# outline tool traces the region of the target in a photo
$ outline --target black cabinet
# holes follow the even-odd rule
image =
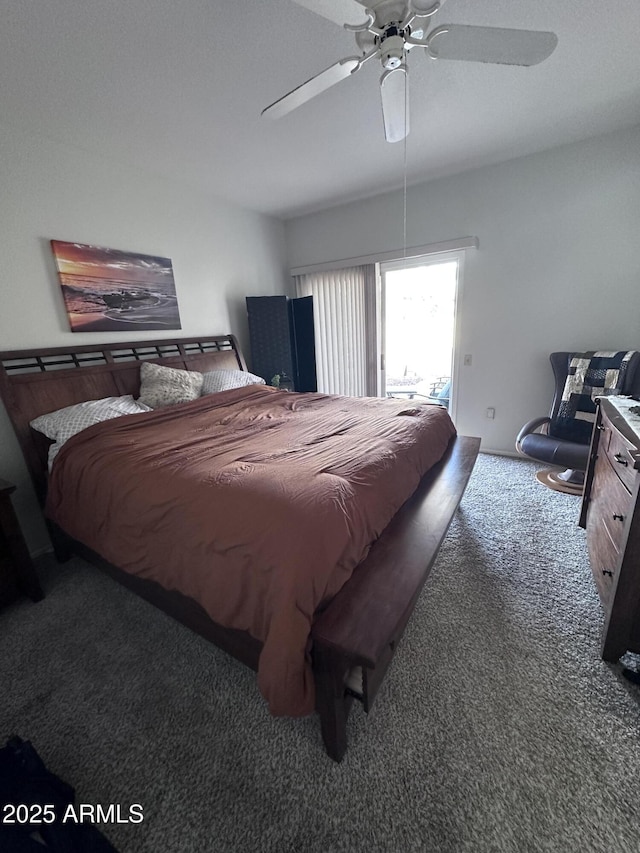
[[[289,299],[285,296],[246,297],[249,325],[252,372],[262,377],[269,385],[276,374],[285,374],[292,378],[296,391],[317,391],[315,355],[313,296]]]

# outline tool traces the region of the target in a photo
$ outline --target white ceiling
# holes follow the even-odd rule
[[[260,118],[261,109],[337,60],[356,53],[354,37],[331,22],[287,0],[0,0],[0,121],[97,154],[165,175],[251,208],[286,218],[403,185],[404,144],[384,142],[378,81],[381,69],[374,59],[359,72],[276,122]],[[628,0],[448,0],[434,21],[555,31],[560,42],[553,55],[538,67],[526,68],[429,60],[419,47],[409,54],[411,129],[406,152],[409,184],[512,158],[640,122],[640,1]]]

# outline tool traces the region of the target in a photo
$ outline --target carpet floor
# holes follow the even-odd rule
[[[324,754],[317,719],[274,719],[269,716],[250,671],[78,559],[62,566],[43,558],[39,566],[47,596],[40,604],[22,601],[0,612],[0,740],[16,734],[32,742],[49,768],[75,787],[78,803],[143,805],[144,822],[100,826],[120,853],[302,853],[426,851],[433,853],[526,853],[530,851],[625,853],[640,851],[640,689],[621,677],[622,666],[603,663],[598,654],[603,615],[588,566],[584,531],[577,527],[580,498],[547,490],[535,480],[536,465],[522,460],[482,455],[371,715],[356,705],[349,720],[349,751],[340,765]]]

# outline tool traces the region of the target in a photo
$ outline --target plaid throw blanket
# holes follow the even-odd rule
[[[620,394],[623,388],[628,364],[634,352],[615,352],[591,351],[580,353],[572,353],[567,377],[557,417],[553,426],[552,433],[554,437],[585,444],[589,443],[596,412],[594,397]]]

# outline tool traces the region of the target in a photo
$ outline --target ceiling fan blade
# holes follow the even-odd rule
[[[385,71],[380,79],[384,127],[386,141],[391,143],[401,141],[409,134],[409,107],[406,87],[408,82],[406,68],[404,64],[393,69]]]
[[[463,60],[500,64],[526,66],[536,65],[550,56],[558,42],[557,36],[551,32],[445,24],[434,29],[426,39],[429,56],[436,59]]]
[[[296,88],[264,109],[260,115],[275,119],[280,118],[347,77],[359,69],[362,60],[357,57],[348,57],[336,63]]]
[[[355,0],[292,0],[297,4],[342,26],[345,24],[354,25],[364,24],[369,17],[363,5]]]

